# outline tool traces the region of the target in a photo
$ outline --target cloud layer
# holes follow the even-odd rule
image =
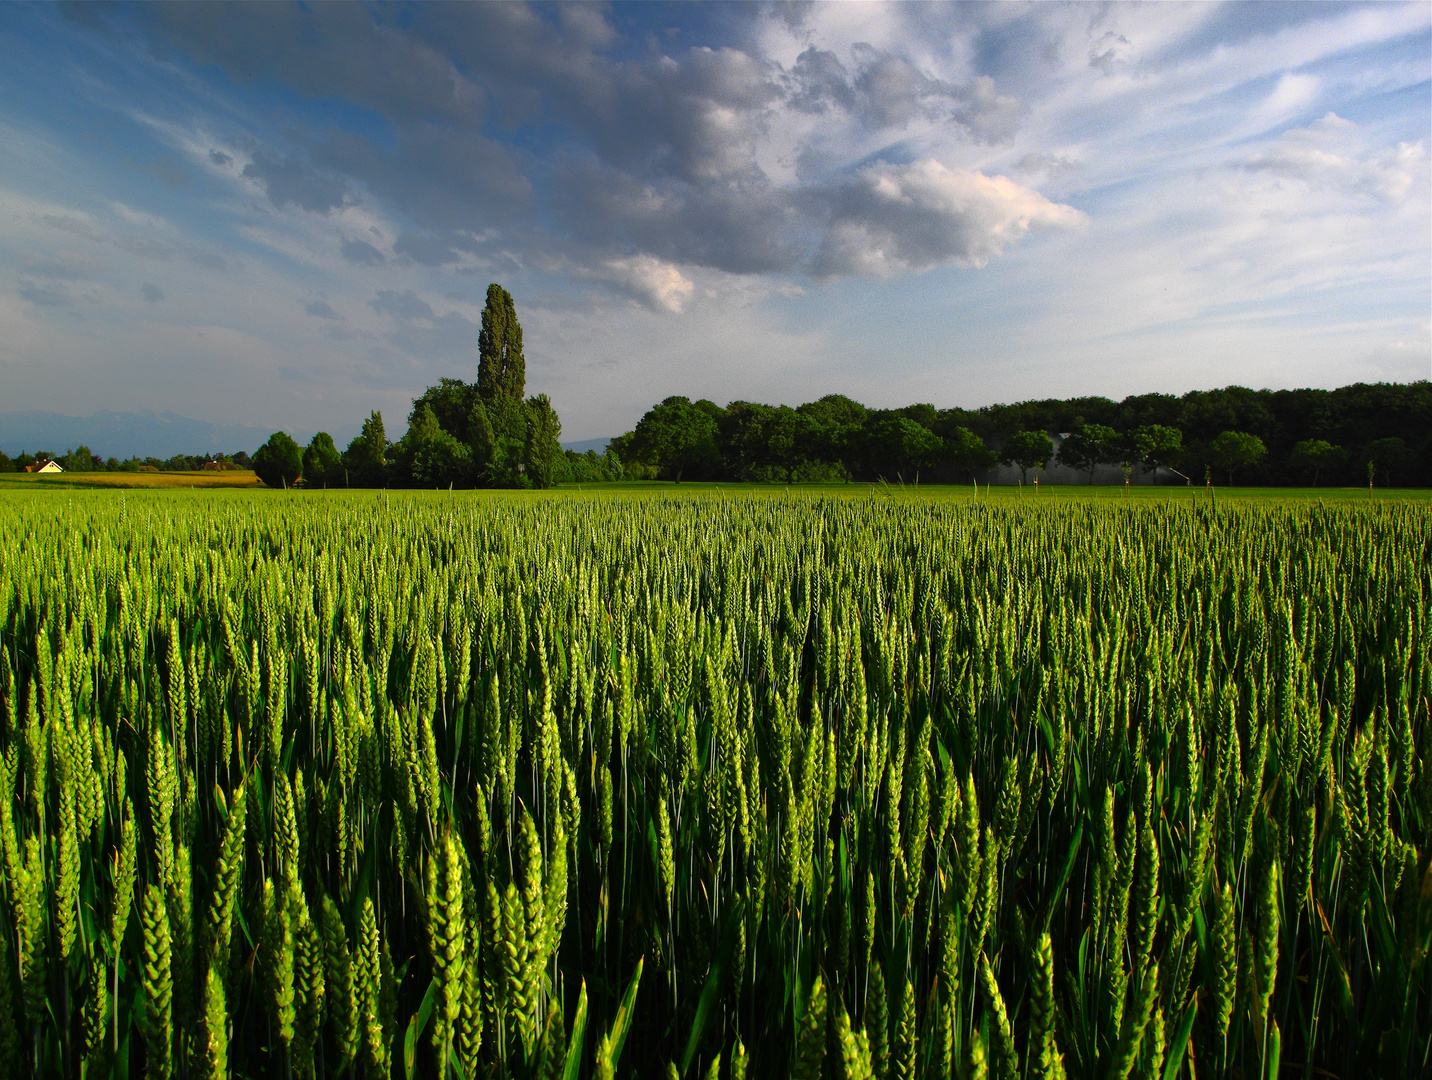
[[[435,5],[416,7],[167,5],[0,9],[0,46],[17,61],[1,74],[0,250],[0,359],[18,407],[59,408],[79,384],[105,407],[115,395],[171,394],[164,407],[211,416],[215,399],[271,423],[396,409],[439,374],[470,376],[484,288],[497,279],[514,291],[528,331],[529,382],[554,394],[570,437],[611,434],[665,392],[793,400],[838,389],[880,404],[912,399],[970,403],[1044,393],[1173,390],[1240,380],[1280,385],[1429,374],[1429,175],[1426,117],[1432,104],[1432,17],[1425,5],[785,5],[770,7]]]

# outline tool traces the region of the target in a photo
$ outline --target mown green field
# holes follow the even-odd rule
[[[1428,949],[1432,941],[1432,511],[1423,492],[1395,499],[1376,493],[1059,489],[1058,494],[835,488],[810,491],[662,485],[567,493],[111,492],[5,484],[0,511],[0,1075],[139,1077],[295,1076],[939,1078],[1417,1075],[1432,1054]]]

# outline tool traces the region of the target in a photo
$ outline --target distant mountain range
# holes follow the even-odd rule
[[[562,449],[582,453],[592,450],[599,454],[603,454],[612,437],[601,437],[592,439],[561,443]]]
[[[169,411],[115,412],[106,409],[84,418],[33,410],[0,414],[0,450],[8,454],[43,451],[60,454],[84,444],[102,458],[157,457],[219,453],[253,452],[275,429],[242,425],[220,425],[181,416]],[[359,422],[330,430],[340,450],[362,429]],[[315,432],[289,432],[303,446]]]

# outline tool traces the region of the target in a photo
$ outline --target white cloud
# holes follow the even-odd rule
[[[1084,215],[1072,207],[1053,203],[1042,195],[1003,176],[990,176],[963,169],[950,169],[932,158],[903,166],[876,164],[861,170],[831,194],[833,226],[816,254],[815,271],[821,275],[861,274],[882,277],[949,264],[970,267],[984,267],[990,258],[1038,227],[1073,228],[1084,222]]]
[[[598,275],[619,287],[653,310],[680,313],[694,292],[694,283],[675,266],[648,255],[643,255],[602,261]]]
[[[1242,167],[1250,172],[1302,183],[1312,190],[1334,191],[1345,195],[1368,196],[1396,205],[1405,202],[1417,192],[1425,194],[1428,155],[1425,142],[1403,143],[1376,151],[1368,148],[1359,126],[1331,112],[1308,127],[1287,131],[1267,149],[1242,161]]]
[[[1262,110],[1269,118],[1279,119],[1292,115],[1302,110],[1317,98],[1321,87],[1321,80],[1314,76],[1306,74],[1288,72],[1280,77],[1273,91],[1263,103]]]

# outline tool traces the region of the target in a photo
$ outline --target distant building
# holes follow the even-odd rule
[[[55,461],[53,459],[40,462],[25,466],[26,473],[60,473],[65,470]]]

